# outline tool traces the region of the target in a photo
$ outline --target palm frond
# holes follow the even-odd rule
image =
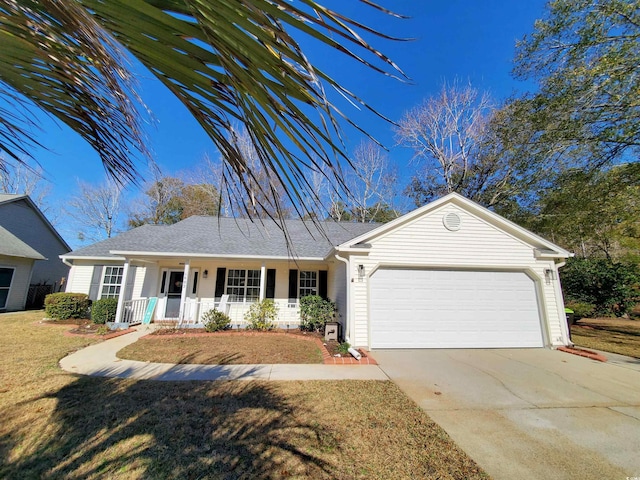
[[[16,159],[29,151],[28,145],[36,142],[37,134],[31,133],[36,125],[25,99],[65,123],[84,138],[100,155],[106,169],[116,178],[127,180],[135,178],[135,170],[131,149],[146,153],[139,102],[132,85],[132,77],[121,48],[82,6],[74,1],[43,0],[39,1],[8,0],[0,8],[0,86],[3,100],[15,113],[11,114],[8,107],[3,108],[0,118],[0,144],[2,149]]]
[[[0,10],[0,80],[76,130],[100,152],[109,172],[128,178],[136,174],[129,147],[145,152],[140,125],[140,103],[132,87],[131,77],[120,46],[139,60],[181,101],[206,132],[238,178],[247,172],[248,164],[228,135],[234,124],[241,124],[250,134],[261,163],[296,205],[309,197],[306,168],[337,173],[337,155],[347,160],[341,138],[340,120],[351,122],[329,99],[326,90],[336,90],[356,104],[370,108],[363,100],[309,62],[296,39],[302,34],[385,75],[404,75],[397,65],[363,39],[358,32],[377,33],[377,31],[310,0],[59,0],[33,1],[13,0]],[[16,124],[1,118],[0,140],[19,137]],[[382,7],[365,0],[364,4],[385,11]],[[3,130],[11,133],[3,138]]]

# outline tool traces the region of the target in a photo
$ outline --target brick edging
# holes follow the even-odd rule
[[[579,348],[571,347],[567,347],[561,346],[556,348],[557,350],[568,353],[580,356],[594,360],[602,362],[607,362],[607,358],[603,355],[589,350]]]
[[[182,338],[190,338],[212,336],[255,336],[267,334],[267,335],[288,336],[303,340],[315,342],[320,349],[323,357],[323,364],[334,365],[377,365],[377,362],[367,352],[365,357],[364,354],[360,361],[350,355],[347,357],[332,357],[321,340],[317,337],[298,334],[279,332],[256,332],[252,331],[244,332],[233,331],[235,332],[224,331],[220,332],[180,333],[178,336]],[[146,340],[173,336],[171,334],[165,335],[156,335],[148,334],[139,338]]]

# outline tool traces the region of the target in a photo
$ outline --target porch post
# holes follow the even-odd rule
[[[124,302],[126,291],[126,282],[127,282],[130,260],[126,259],[124,263],[123,271],[118,298],[116,314],[116,322],[121,323],[124,311]]]
[[[266,283],[266,266],[264,262],[263,262],[261,266],[260,288],[259,300],[261,301],[265,299]]]
[[[190,261],[188,258],[185,262],[183,278],[182,286],[181,291],[180,305],[179,314],[179,322],[181,323],[184,318],[185,310],[185,304],[187,296],[187,288],[189,277],[190,265]]]

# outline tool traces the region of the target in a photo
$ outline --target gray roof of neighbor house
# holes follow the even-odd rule
[[[2,255],[40,260],[46,260],[44,256],[27,244],[8,231],[4,228],[0,226],[0,255]]]
[[[66,258],[99,257],[114,257],[134,254],[196,256],[295,258],[325,258],[333,247],[381,226],[373,223],[320,222],[321,230],[311,221],[293,220],[286,220],[285,224],[290,243],[288,244],[281,228],[272,220],[254,220],[209,216],[193,216],[170,226],[145,225],[111,238],[71,252],[61,257]]]
[[[0,206],[14,202],[25,201],[42,220],[44,224],[48,227],[53,234],[67,250],[71,250],[71,248],[60,234],[32,199],[27,194],[0,194]]]

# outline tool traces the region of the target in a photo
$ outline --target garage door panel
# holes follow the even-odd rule
[[[539,347],[543,344],[535,285],[532,279],[522,272],[463,271],[390,269],[379,269],[371,276],[370,295],[371,348],[456,348]]]

